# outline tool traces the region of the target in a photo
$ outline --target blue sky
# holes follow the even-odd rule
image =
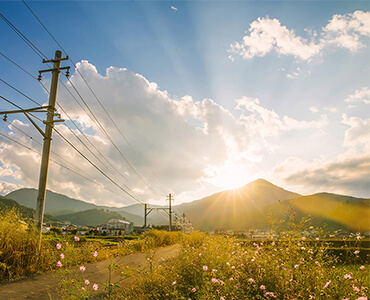
[[[140,200],[160,203],[167,193],[174,192],[178,203],[194,200],[220,190],[238,187],[260,177],[298,193],[307,194],[324,191],[363,197],[369,197],[369,71],[369,32],[370,18],[368,1],[74,1],[27,1],[30,7],[68,53],[135,150],[126,144],[73,68],[71,80],[115,141],[148,184],[144,183],[116,152],[96,126],[70,97],[63,87],[59,88],[58,100],[103,153],[129,180],[124,182]],[[0,140],[0,191],[3,195],[19,187],[37,187],[38,156],[25,160],[25,151],[1,135]],[[114,205],[130,204],[129,197],[121,198],[102,187],[51,164],[49,186],[52,190],[95,203]],[[0,1],[0,12],[44,53],[51,58],[58,47],[21,1]],[[46,67],[41,60],[9,27],[4,21],[0,20],[1,43],[0,51],[34,75]],[[42,103],[47,103],[48,96],[37,82],[0,56],[0,78]],[[55,136],[52,147],[56,152],[78,166],[106,187],[121,193]],[[38,150],[39,146],[20,133],[8,123],[1,122],[0,132]],[[24,107],[33,107],[30,102],[0,82],[1,95]],[[9,122],[36,138],[38,134],[25,118],[13,115]],[[0,102],[0,111],[13,109],[8,103]],[[74,139],[63,124],[58,127],[69,138]],[[49,87],[51,76],[45,75],[42,83]]]

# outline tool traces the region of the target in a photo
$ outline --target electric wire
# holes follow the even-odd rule
[[[11,29],[16,32],[19,37],[39,56],[43,58],[47,59],[47,56],[40,50],[28,39],[4,16],[0,12],[0,17],[4,20]],[[101,170],[71,143],[58,131],[55,129],[56,132],[73,148],[81,155],[101,173],[128,195],[135,200],[142,204],[144,204],[143,202],[132,195],[121,187],[116,183],[107,175]],[[101,106],[125,140],[133,151],[136,152],[125,137],[99,100],[96,95],[93,91],[90,86],[79,71],[73,61],[71,60],[76,69],[87,85]],[[152,188],[144,179],[126,158],[113,141],[108,134],[106,134],[108,138],[117,150],[140,179],[154,192],[155,192]],[[60,44],[56,40],[42,23],[23,0],[26,5],[46,30],[63,50],[66,52]],[[35,77],[11,60],[7,57],[1,53],[3,57],[7,59],[29,75],[35,78]],[[18,108],[22,110],[22,108],[4,97],[0,96],[4,100],[10,103]],[[95,118],[95,116],[85,102],[83,101]],[[32,114],[29,114],[41,121],[43,121],[37,117]],[[80,95],[73,85],[71,81],[69,81],[72,85],[78,94]],[[105,129],[102,127],[100,128],[106,133]],[[28,98],[29,97],[18,91],[22,94]],[[43,86],[46,91],[48,90]],[[99,124],[101,123],[96,119]],[[81,96],[81,100],[83,100]]]
[[[78,130],[89,142],[94,148],[110,165],[110,166],[126,180],[128,179],[112,165],[105,157],[90,140],[70,117],[60,104],[58,104],[58,105],[65,114]],[[40,106],[41,106],[41,104],[37,102],[13,86],[2,79],[0,77],[0,81],[7,85],[11,88],[19,93],[34,103]],[[71,132],[90,152],[101,163],[109,170],[109,168],[104,165],[104,164],[91,150],[76,134],[67,124],[65,124],[67,127]],[[37,79],[37,78],[33,76],[28,72],[17,64],[15,64],[19,67],[24,71],[35,79]],[[69,91],[62,81],[61,82],[65,88]]]
[[[64,168],[77,175],[93,183],[98,185],[124,199],[126,200],[128,199],[124,197],[113,190],[100,183],[93,179],[89,178],[88,179],[88,175],[86,176],[82,174],[81,174],[74,170],[66,166],[51,158],[50,161],[51,161],[56,164],[63,168]],[[1,133],[0,134],[0,135],[7,139],[8,139],[17,144],[41,156],[41,153],[31,147],[25,145]],[[60,156],[54,152],[52,151],[54,155],[58,156],[60,158],[77,169],[81,172],[86,174],[86,173]],[[30,136],[28,137],[37,143],[41,144]],[[20,131],[27,136],[29,136],[21,130],[21,129],[17,128]],[[12,126],[16,128],[17,127],[15,125],[10,123],[11,125]]]
[[[115,122],[106,109],[84,77],[81,73],[72,59],[67,52],[54,36],[47,28],[30,7],[25,0],[21,0],[32,14],[49,35],[55,42],[68,56],[75,69],[80,76],[83,80],[95,98],[110,120],[114,126],[128,145],[133,152],[140,158],[138,154],[129,142]],[[113,144],[114,146],[130,167],[135,173],[152,191],[156,193],[152,188],[150,184],[146,181],[141,173],[133,167],[119,149]],[[152,176],[159,184],[162,188],[166,189],[154,175],[147,166],[146,168]],[[85,105],[87,104],[83,101]],[[110,139],[111,141],[110,137],[106,136]]]
[[[133,199],[140,203],[140,204],[144,204],[144,202],[140,200],[124,189],[118,184],[113,180],[103,171],[87,157],[76,147],[67,139],[55,128],[54,127],[54,131],[64,140],[77,152],[87,161],[103,175],[110,181],[125,193]]]
[[[44,58],[47,59],[47,57],[43,54],[44,53],[40,50],[26,37],[7,19],[4,15],[0,13],[0,16],[9,27],[30,47],[40,58]]]

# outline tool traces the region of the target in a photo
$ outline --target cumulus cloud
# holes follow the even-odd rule
[[[334,15],[328,23],[322,30],[321,37],[317,39],[317,33],[311,30],[306,30],[308,38],[296,35],[295,31],[281,24],[279,19],[267,17],[263,18],[259,18],[251,23],[248,34],[244,36],[242,42],[235,42],[231,44],[228,51],[230,54],[229,58],[233,61],[238,54],[245,59],[250,59],[254,57],[262,57],[271,52],[274,51],[280,55],[291,56],[303,61],[307,61],[320,53],[328,46],[333,46],[347,49],[354,52],[366,46],[362,38],[370,35],[370,12],[356,11],[354,13],[343,15]],[[293,74],[288,74],[288,78],[294,78]]]
[[[345,100],[345,102],[353,103],[362,102],[366,104],[370,104],[370,90],[368,87],[364,87],[361,89],[356,90],[354,94],[349,95]]]
[[[143,76],[123,68],[109,67],[104,75],[99,74],[96,67],[86,61],[77,64],[77,68],[92,87],[120,131],[115,126],[91,94],[88,88],[77,73],[70,78],[110,137],[107,137],[98,124],[86,115],[87,108],[83,109],[73,99],[65,89],[61,87],[58,94],[58,102],[85,134],[83,137],[62,112],[62,118],[66,119],[72,130],[68,129],[65,124],[59,124],[54,127],[99,168],[122,187],[143,201],[164,201],[164,196],[170,192],[179,197],[202,190],[206,185],[217,182],[216,177],[227,171],[237,170],[243,167],[247,168],[261,161],[264,152],[269,150],[268,139],[276,136],[285,131],[315,129],[325,126],[327,121],[324,114],[319,120],[309,121],[301,121],[288,116],[280,116],[275,112],[262,106],[258,100],[246,97],[237,100],[235,110],[228,110],[210,99],[196,101],[188,95],[178,99],[172,98],[166,91],[160,90],[157,84],[149,81]],[[53,136],[52,153],[53,160],[67,167],[51,162],[48,189],[91,202],[108,205],[129,204],[134,202],[129,196],[112,183],[100,172],[67,144],[55,132]],[[12,176],[27,186],[37,187],[40,157],[12,144],[4,139],[0,139],[1,163],[7,168],[12,167],[14,171]],[[10,127],[9,135],[16,137],[23,143],[38,148],[37,144],[22,136]],[[33,137],[39,135],[33,128],[23,124],[23,129],[27,129]],[[126,159],[134,166],[135,171],[127,164]],[[83,141],[86,147],[75,137],[77,136]],[[104,189],[102,184],[113,192]],[[117,194],[122,195],[125,199],[119,198]]]
[[[310,162],[298,157],[290,157],[274,168],[273,176],[277,181],[281,181],[286,185],[299,186],[309,193],[322,191],[352,195],[356,194],[365,197],[369,197],[370,190],[369,181],[370,159],[370,119],[365,120],[357,117],[348,117],[345,113],[342,116],[342,123],[351,127],[346,130],[343,145],[348,150],[332,158],[318,158]]]

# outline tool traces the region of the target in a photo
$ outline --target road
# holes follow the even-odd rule
[[[46,273],[32,276],[8,283],[4,283],[0,285],[0,299],[13,300],[33,299],[42,300],[58,299],[58,295],[57,291],[60,280],[57,272],[48,272]],[[148,269],[149,265],[147,258],[147,254],[143,253],[137,253],[113,259],[87,264],[85,265],[84,278],[88,278],[91,284],[98,283],[100,292],[103,289],[104,283],[108,281],[109,274],[108,267],[112,262],[121,267],[129,268],[136,271],[139,266],[141,270]],[[169,259],[178,254],[179,249],[178,245],[175,245],[157,249],[154,253],[154,261],[159,262]],[[129,284],[130,280],[122,280],[121,269],[117,268],[118,271],[111,273],[111,282],[115,283],[119,281],[119,285],[121,286]],[[51,296],[51,298],[48,293],[48,289]]]

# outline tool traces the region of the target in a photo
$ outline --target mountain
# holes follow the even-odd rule
[[[73,199],[64,195],[52,192],[48,190],[46,193],[45,208],[45,212],[54,215],[58,215],[76,212],[91,209],[98,208],[98,206],[79,200]],[[32,208],[36,208],[37,197],[38,191],[35,189],[28,188],[24,188],[12,192],[5,196],[15,200],[22,205]]]
[[[296,198],[302,195],[291,192],[262,179],[259,179],[238,189],[223,191],[193,202],[182,204],[175,207],[181,212],[185,213],[187,217],[197,228],[207,230],[213,230],[217,228],[224,228],[241,230],[254,225],[262,224],[265,217],[266,207],[277,202]]]
[[[17,202],[15,200],[0,196],[0,210],[6,209],[7,210],[15,209],[16,213],[18,214],[23,218],[27,219],[31,221],[34,220],[35,216],[35,210],[31,208],[21,205]],[[51,216],[52,215],[45,214],[44,217],[44,222],[57,222],[60,220]]]
[[[275,211],[277,217],[281,219],[286,212],[290,209],[294,211],[296,219],[300,219],[303,217],[312,216],[312,225],[320,227],[327,225],[327,228],[333,230],[341,229],[346,229],[352,232],[363,232],[370,231],[370,199],[358,198],[328,193],[319,193],[313,195],[300,197],[295,199],[284,201],[276,205],[271,205],[268,209]]]
[[[70,214],[67,214],[58,216],[59,219],[65,222],[69,222],[75,225],[79,225],[94,226],[102,225],[110,219],[121,219],[123,218],[121,214],[103,209],[92,209]]]
[[[144,223],[144,206],[141,204],[135,204],[120,208],[116,207],[100,206],[75,199],[48,190],[46,193],[45,208],[45,212],[57,217],[62,220],[68,220],[77,225],[79,225],[73,222],[78,219],[80,224],[82,219],[88,222],[80,225],[89,225],[95,224],[99,225],[105,222],[100,223],[95,220],[93,216],[96,215],[100,221],[105,218],[102,213],[84,213],[85,211],[96,210],[108,210],[112,212],[116,212],[115,217],[124,218],[138,226],[142,226]],[[7,195],[6,198],[12,198],[22,205],[32,209],[36,207],[37,197],[38,192],[36,189],[24,188],[12,192]],[[169,221],[154,211],[148,215],[147,224],[158,225],[166,224]],[[154,205],[148,205],[151,207],[161,207]],[[80,213],[83,213],[81,217]]]

